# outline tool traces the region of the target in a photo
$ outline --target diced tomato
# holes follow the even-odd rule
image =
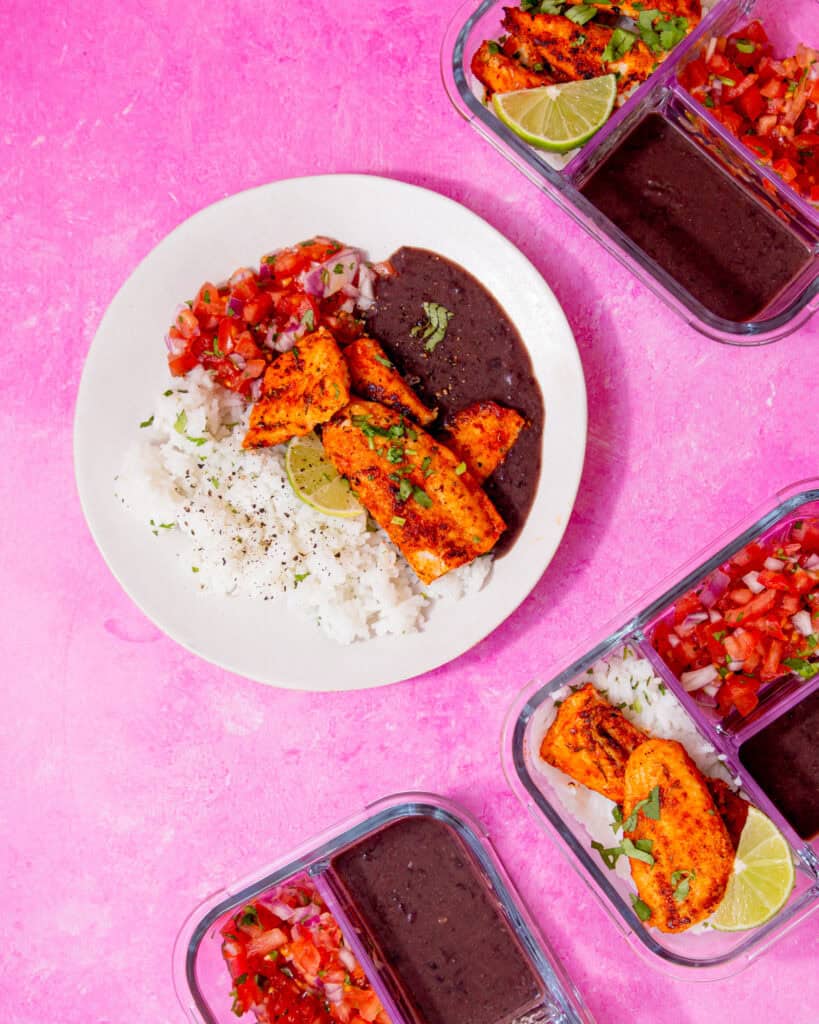
[[[198,363],[198,357],[189,350],[177,356],[170,356],[168,360],[169,369],[173,376],[183,376],[191,371]]]
[[[718,120],[735,135],[738,135],[743,123],[742,115],[726,104],[719,107],[715,107],[713,111],[714,117]]]
[[[725,621],[732,625],[746,623],[768,611],[775,603],[777,598],[776,591],[766,590],[756,596],[746,604],[736,609],[729,609],[725,614]]]
[[[765,103],[758,87],[753,82],[739,98],[738,105],[744,116],[751,121],[755,121],[763,112],[765,108]]]
[[[783,650],[783,643],[780,639],[772,638],[764,658],[760,672],[760,676],[763,681],[768,681],[776,678],[780,673],[780,669]]]
[[[699,596],[696,592],[691,592],[680,600],[675,607],[674,618],[675,625],[681,624],[688,616],[702,611],[702,605]]]
[[[786,182],[792,182],[796,177],[798,172],[794,164],[788,158],[781,158],[773,162],[772,167]]]
[[[759,573],[758,580],[761,585],[770,589],[788,592],[792,589],[791,583],[789,579],[784,573],[776,571],[764,570]]]
[[[752,150],[759,159],[766,163],[771,161],[773,154],[773,146],[769,142],[757,135],[746,134],[741,136],[741,141]]]
[[[741,37],[753,42],[764,45],[769,42],[768,36],[761,21],[755,20],[749,23],[740,33]]]
[[[759,684],[754,680],[738,679],[733,677],[726,679],[721,687],[717,698],[719,707],[723,714],[727,714],[733,705],[741,715],[745,716],[755,709],[758,703],[758,692]]]
[[[681,77],[684,85],[689,91],[700,88],[709,82],[710,74],[705,62],[701,57],[690,62],[684,69]]]

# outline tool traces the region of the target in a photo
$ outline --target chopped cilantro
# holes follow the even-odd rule
[[[181,410],[175,421],[174,426],[175,431],[180,434],[185,434],[187,427],[187,415],[185,410]]]
[[[298,573],[294,575],[295,583],[296,587],[308,577],[309,577],[311,572],[307,571],[303,573]]]
[[[582,26],[595,17],[597,13],[597,8],[593,6],[584,4],[570,6],[564,13],[565,17],[576,24]]]
[[[377,355],[373,358],[379,363],[388,369],[392,369],[393,365],[390,360],[384,357]]]
[[[315,328],[315,315],[311,306],[303,315],[301,319],[301,323],[307,331],[312,332]]]
[[[455,470],[455,474],[459,476],[466,472],[467,468],[466,463],[462,461],[456,466]]]
[[[637,35],[619,28],[615,28],[601,58],[605,62],[613,62],[621,60],[623,56],[631,50],[637,40]]]
[[[411,336],[421,338],[425,341],[424,348],[426,352],[432,353],[440,342],[445,338],[448,328],[449,322],[455,314],[438,303],[424,301],[423,306],[426,322],[417,323],[410,331]]]
[[[400,480],[398,492],[398,497],[401,502],[405,501],[409,498],[413,491],[410,481],[405,478]]]
[[[682,902],[688,897],[690,890],[690,883],[696,878],[696,871],[678,870],[671,873],[671,885],[675,886],[673,897],[676,902]]]
[[[491,54],[496,54],[500,53],[501,48],[497,42],[490,40],[488,43],[488,49]]]
[[[631,893],[630,896],[633,908],[640,921],[645,922],[651,918],[651,908],[635,894]]]
[[[391,520],[392,525],[400,526],[404,526],[406,522],[406,518],[399,516],[393,516]]]
[[[149,418],[139,423],[140,428],[146,428],[152,425],[154,421],[154,415],[152,414]]]
[[[812,678],[819,673],[819,662],[814,663],[798,657],[784,659],[783,663],[793,670],[798,675],[807,680]]]

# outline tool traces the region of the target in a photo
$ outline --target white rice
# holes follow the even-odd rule
[[[424,588],[386,533],[368,523],[366,513],[352,520],[323,515],[300,501],[292,491],[285,472],[285,446],[247,452],[241,448],[249,410],[242,399],[215,383],[199,366],[183,379],[175,379],[153,407],[153,419],[126,453],[117,481],[117,494],[126,506],[178,560],[178,570],[197,588],[214,594],[247,596],[260,600],[279,599],[316,623],[342,645],[374,637],[419,631],[437,602],[456,600],[481,588],[491,572],[491,555],[480,558]]]
[[[591,682],[609,702],[620,709],[625,717],[652,737],[675,740],[681,743],[704,775],[722,779],[736,788],[738,784],[725,767],[724,759],[700,733],[693,721],[674,695],[654,672],[653,667],[647,659],[635,655],[630,648],[624,646],[621,651],[597,662],[575,681],[574,686]],[[570,694],[571,686],[567,685],[554,693],[534,714],[530,728],[529,745],[533,766],[547,781],[554,794],[569,813],[586,828],[590,841],[597,841],[607,848],[617,846],[622,834],[611,829],[614,802],[578,783],[539,757],[542,740],[556,714],[555,701],[560,701]],[[629,858],[619,857],[615,870],[619,877],[630,880]]]

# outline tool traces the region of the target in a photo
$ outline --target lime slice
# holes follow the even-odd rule
[[[326,457],[321,440],[312,432],[304,436],[291,439],[287,449],[285,464],[288,479],[296,495],[307,504],[324,514],[338,517],[351,518],[361,515],[363,508],[352,493],[348,482]]]
[[[616,97],[616,77],[611,74],[596,78],[551,85],[505,93],[495,93],[492,100],[495,113],[510,129],[530,144],[543,149],[562,153],[574,149],[589,139],[609,119]]]
[[[783,906],[792,892],[795,875],[790,849],[787,842],[773,823],[758,809],[751,807],[742,833],[731,876],[723,900],[710,921],[715,929],[723,931],[740,931],[758,927],[772,918]]]

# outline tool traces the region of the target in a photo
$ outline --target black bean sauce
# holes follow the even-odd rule
[[[430,407],[437,407],[440,413],[431,430],[446,426],[447,418],[472,402],[491,400],[519,411],[528,422],[503,463],[486,482],[485,490],[508,526],[494,550],[499,555],[510,549],[523,527],[532,504],[539,479],[544,412],[542,398],[528,354],[518,332],[494,297],[462,267],[431,251],[402,246],[390,259],[396,275],[378,280],[375,306],[370,316],[369,332],[377,338],[404,376]],[[452,313],[444,338],[428,353],[424,340],[411,330],[426,323],[423,303],[437,303]]]

